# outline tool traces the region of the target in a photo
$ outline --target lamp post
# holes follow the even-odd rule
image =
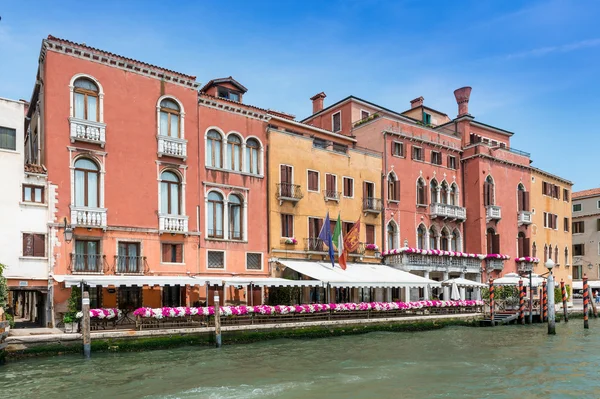
[[[555,323],[555,315],[554,292],[554,282],[553,277],[552,270],[555,265],[554,261],[550,257],[544,266],[549,270],[549,275],[547,279],[547,290],[548,294],[547,298],[548,304],[548,334],[552,335],[556,334]]]
[[[70,243],[72,241],[73,235],[73,231],[72,227],[68,224],[67,225],[67,220],[65,216],[64,221],[64,238],[66,243]]]

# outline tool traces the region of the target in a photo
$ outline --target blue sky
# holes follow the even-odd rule
[[[367,1],[344,0],[340,1],[237,1],[167,2],[161,1],[33,2],[3,1],[0,7],[0,97],[29,99],[34,81],[41,40],[50,34],[196,76],[199,82],[232,75],[249,89],[244,102],[295,114],[300,120],[311,112],[310,97],[320,91],[327,92],[326,106],[350,94],[398,111],[407,109],[411,99],[424,95],[425,104],[455,117],[457,109],[452,90],[467,85],[474,87],[469,108],[477,120],[515,132],[512,146],[532,153],[533,165],[574,181],[576,190],[600,186],[600,177],[596,177],[590,159],[596,159],[600,133],[595,121],[600,106],[598,68],[600,61],[600,28],[596,19],[600,12],[600,1]]]

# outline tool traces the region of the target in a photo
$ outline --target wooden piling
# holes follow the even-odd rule
[[[595,301],[595,298],[593,297],[592,290],[591,286],[588,287],[589,293],[588,297],[590,298],[590,301],[592,312],[593,317],[596,318],[598,317],[598,313],[597,308]]]
[[[490,278],[489,283],[489,290],[490,308],[490,312],[491,326],[495,326],[494,314],[495,302],[494,295],[495,297],[495,290],[493,282],[493,278]]]
[[[90,305],[89,292],[83,290],[82,295],[82,311],[83,315],[82,320],[82,330],[83,346],[84,358],[89,359],[91,355],[91,346],[90,323]]]
[[[524,315],[525,307],[525,303],[524,299],[525,295],[523,283],[522,279],[520,279],[519,282],[519,324],[524,325],[525,323],[525,313]]]
[[[567,300],[566,289],[565,285],[564,280],[561,279],[561,284],[560,282],[563,307],[563,311],[564,317],[565,322],[568,322],[568,315]]]
[[[543,305],[542,310],[542,322],[547,322],[548,320],[548,299],[547,286],[546,281],[543,281],[542,286]]]
[[[548,324],[547,326],[549,335],[553,335],[556,334],[555,321],[555,306],[554,283],[554,277],[551,271],[547,280],[547,293],[549,290],[550,294],[547,297],[548,318],[547,320]]]
[[[586,274],[584,274],[583,279],[583,309],[584,325],[584,329],[589,329],[588,311],[589,301],[589,290],[588,279]]]
[[[215,344],[217,348],[220,348],[222,345],[221,329],[220,310],[220,299],[218,295],[214,296],[214,309],[215,331]]]

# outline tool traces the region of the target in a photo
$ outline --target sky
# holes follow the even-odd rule
[[[324,90],[326,107],[351,94],[399,112],[410,108],[410,100],[423,95],[426,104],[453,117],[458,113],[453,91],[462,86],[473,86],[469,109],[476,120],[514,132],[511,146],[532,153],[533,165],[574,182],[576,191],[600,186],[600,179],[589,160],[596,159],[600,142],[600,128],[579,121],[594,121],[600,107],[598,68],[600,61],[600,1],[418,1],[335,0],[273,1],[105,1],[99,2],[66,1],[50,2],[0,0],[0,97],[29,100],[32,92],[42,38],[49,34],[195,76],[200,84],[214,78],[232,76],[249,89],[243,102],[261,107],[285,111],[303,119],[312,112],[310,97]]]

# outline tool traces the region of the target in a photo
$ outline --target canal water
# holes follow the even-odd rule
[[[583,331],[583,320],[572,320],[569,324],[558,323],[556,336],[548,337],[544,325],[485,328],[452,327],[434,331],[411,333],[373,333],[362,335],[307,340],[280,340],[243,345],[225,346],[221,349],[192,347],[134,353],[94,354],[89,362],[76,355],[11,362],[0,369],[0,396],[4,398],[220,398],[354,398],[596,398],[600,397],[600,321],[590,320],[590,330]]]

